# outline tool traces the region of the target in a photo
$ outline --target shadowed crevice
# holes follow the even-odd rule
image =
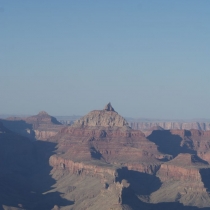
[[[196,154],[196,151],[190,149],[186,147],[186,145],[181,146],[182,139],[179,135],[175,135],[170,132],[170,130],[156,130],[152,132],[152,134],[147,137],[150,141],[154,142],[158,147],[158,149],[161,153],[173,155],[171,156],[175,157],[181,153],[185,153]]]
[[[127,187],[124,187],[122,191],[122,204],[130,206],[133,210],[137,210],[141,209],[146,210],[169,210],[167,209],[174,210],[198,210],[200,209],[205,210],[209,210],[209,208],[208,207],[204,208],[200,208],[192,206],[185,206],[182,204],[178,202],[166,202],[158,203],[152,204],[154,203],[149,203],[149,195],[153,192],[157,191],[161,186],[161,183],[159,179],[153,175],[151,175],[131,170],[129,170],[125,167],[117,170],[117,173],[116,182],[122,182],[123,179],[127,180],[127,182],[131,184]],[[205,171],[205,175],[206,181],[210,174],[209,173],[209,169],[207,173],[207,171]],[[145,197],[147,201],[143,200],[141,199]]]
[[[208,168],[204,169],[200,169],[201,178],[203,183],[204,183],[204,187],[206,188],[209,193],[210,191],[210,169]]]
[[[70,205],[74,203],[73,201],[67,200],[61,197],[61,193],[57,192],[51,192],[44,194],[42,194],[52,189],[52,186],[57,182],[51,177],[50,172],[53,168],[49,166],[49,158],[54,152],[56,145],[55,143],[39,141],[32,142],[26,138],[11,132],[6,133],[0,133],[0,169],[1,167],[0,176],[0,210],[3,209],[2,205],[9,206],[29,210],[52,209],[55,205],[60,206],[66,206]]]
[[[33,129],[33,125],[25,122],[24,120],[8,120],[0,119],[0,123],[1,121],[2,123],[5,127],[13,132],[21,135],[30,139],[31,140],[36,140],[35,137],[35,133]]]
[[[94,159],[101,160],[99,159],[103,158],[101,153],[95,149],[96,148],[92,146],[90,149],[91,157]]]
[[[160,179],[155,176],[156,175],[151,175],[146,173],[142,173],[137,171],[132,170],[128,170],[127,167],[123,167],[122,169],[118,169],[117,172],[118,176],[116,177],[116,181],[118,182],[122,182],[123,179],[128,180],[126,181],[130,184],[128,188],[132,190],[134,192],[139,195],[149,195],[153,192],[157,190],[161,187],[161,183]]]

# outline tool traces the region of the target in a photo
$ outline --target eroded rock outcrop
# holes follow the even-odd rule
[[[54,169],[64,169],[69,171],[70,173],[78,175],[90,175],[95,177],[104,178],[105,178],[105,174],[107,174],[113,177],[113,183],[115,179],[116,168],[108,165],[109,164],[98,163],[97,161],[87,162],[75,162],[71,160],[63,158],[57,155],[52,155],[49,160],[50,165],[54,167]]]
[[[50,141],[58,142],[58,148],[57,153],[60,153],[60,157],[64,159],[69,159],[76,162],[96,160],[106,163],[120,166],[125,165],[131,168],[137,168],[141,171],[150,171],[150,173],[154,173],[156,166],[160,165],[161,161],[160,160],[164,158],[170,158],[169,156],[162,154],[157,150],[157,146],[153,143],[149,141],[141,131],[133,130],[130,128],[124,118],[120,116],[117,112],[113,111],[114,109],[107,105],[108,109],[93,111],[88,114],[77,121],[76,121],[74,125],[64,128],[55,136],[50,139]]]
[[[114,127],[123,127],[128,128],[129,126],[128,122],[114,110],[110,103],[105,106],[104,110],[96,110],[92,111],[83,117],[76,121],[73,125],[73,127],[79,127],[83,126],[83,127],[87,126],[91,126]]]
[[[58,134],[49,139],[49,141],[58,143],[56,153],[50,157],[50,164],[53,168],[54,173],[55,171],[60,170],[62,174],[72,174],[72,176],[84,177],[88,176],[100,180],[106,188],[99,193],[100,196],[111,197],[116,199],[110,199],[112,208],[122,209],[124,204],[122,199],[125,186],[129,187],[129,181],[127,185],[123,185],[127,182],[119,178],[118,170],[124,167],[129,171],[135,171],[139,173],[154,175],[159,169],[163,159],[166,160],[172,157],[161,153],[157,150],[157,146],[153,142],[149,141],[141,131],[131,129],[128,125],[127,121],[116,112],[109,103],[104,110],[96,110],[91,112],[77,121],[71,126],[66,127],[60,130]],[[78,206],[78,199],[74,205]],[[130,208],[128,205],[126,208]]]
[[[200,159],[197,155],[189,154],[179,154],[178,156],[170,161],[163,164],[161,166],[157,174],[161,179],[163,181],[169,181],[167,180],[174,181],[183,181],[202,182],[201,174],[200,173],[200,169],[206,168],[210,168],[207,162],[204,161]]]
[[[160,189],[159,189],[151,195],[151,201],[156,203],[159,202],[174,202],[178,201],[185,205],[189,205],[203,207],[210,207],[210,198],[208,193],[209,191],[209,185],[206,184],[210,177],[210,168],[209,164],[201,159],[197,155],[187,154],[180,154],[172,160],[161,165],[159,170],[157,173],[157,177],[159,177],[163,184]]]
[[[23,157],[28,165],[23,164],[19,175],[27,173],[17,183],[31,183],[31,189],[37,192],[37,196],[34,192],[26,191],[31,196],[28,201],[24,201],[24,195],[21,194],[21,203],[17,203],[18,199],[14,198],[16,206],[21,205],[21,209],[26,208],[32,203],[34,209],[88,209],[92,210],[123,209],[143,209],[147,210],[164,209],[194,209],[205,207],[210,208],[210,199],[209,195],[210,187],[210,168],[208,163],[210,155],[210,135],[209,131],[176,129],[170,130],[165,130],[161,127],[155,126],[147,134],[139,130],[133,130],[125,119],[117,113],[109,102],[103,110],[96,110],[91,112],[77,121],[71,126],[61,126],[45,112],[22,120],[18,119],[9,119],[13,121],[22,122],[21,126],[34,132],[37,138],[47,140],[23,143],[20,139],[20,145],[14,148],[14,153]],[[6,159],[7,151],[3,148],[0,154],[0,166],[5,165],[1,155]],[[15,135],[0,124],[0,136],[8,132],[10,136]],[[29,146],[28,151],[18,148],[23,148],[22,143]],[[12,168],[18,162],[13,158],[11,164]],[[0,191],[0,203],[2,194],[5,190]],[[34,171],[30,177],[26,171],[30,172]],[[7,147],[11,146],[9,141]],[[37,168],[38,172],[33,169]]]
[[[25,121],[29,124],[31,124],[35,133],[36,139],[43,140],[45,140],[57,134],[60,129],[64,127],[61,123],[57,121],[57,119],[51,116],[46,112],[44,111],[42,111],[37,114],[39,115],[32,116],[25,119]]]
[[[41,111],[36,115],[25,118],[13,117],[11,117],[5,120],[1,120],[5,127],[6,127],[14,132],[18,133],[33,140],[37,139],[41,140],[45,140],[57,134],[60,129],[64,127],[64,126],[53,117],[43,111]]]
[[[56,125],[61,125],[61,123],[57,121],[58,120],[54,117],[50,116],[47,112],[43,111],[40,112],[36,115],[28,117],[25,120],[26,122],[33,125],[33,128],[36,129],[41,125],[47,125],[51,124]]]

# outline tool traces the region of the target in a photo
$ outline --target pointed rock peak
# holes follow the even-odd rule
[[[54,117],[50,115],[46,112],[44,111],[39,112],[37,115],[31,116],[26,118],[25,121],[30,124],[38,123],[39,124],[56,124],[61,125],[61,123],[57,121],[58,120]]]
[[[104,110],[107,111],[114,111],[115,113],[115,111],[110,102],[105,106]]]
[[[50,115],[48,113],[44,111],[41,111],[37,114],[40,115]]]
[[[73,127],[88,126],[95,127],[93,126],[110,127],[121,127],[130,129],[129,124],[124,118],[117,113],[111,105],[111,103],[108,103],[103,110],[94,110],[90,112],[86,115],[78,120],[72,125]]]

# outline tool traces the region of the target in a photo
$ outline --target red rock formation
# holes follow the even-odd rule
[[[199,170],[195,168],[190,168],[182,167],[174,165],[168,164],[162,164],[159,171],[158,172],[158,176],[162,177],[161,178],[161,181],[173,180],[174,181],[201,181],[201,177],[199,173]]]
[[[56,169],[67,169],[70,173],[80,175],[89,175],[101,178],[105,178],[105,175],[108,174],[112,176],[113,178],[113,182],[115,179],[115,175],[116,171],[115,168],[112,167],[107,164],[101,164],[103,163],[98,164],[96,161],[90,162],[75,162],[71,160],[63,158],[63,157],[56,155],[52,155],[49,160],[50,165],[52,166]]]
[[[43,124],[48,125],[50,124],[55,125],[60,125],[62,124],[58,122],[57,119],[51,116],[46,112],[44,111],[39,112],[37,115],[31,116],[26,118],[25,121],[30,124],[32,124],[34,129],[38,128],[41,125],[45,125]]]
[[[66,199],[74,201],[72,209],[96,209],[119,208],[123,209],[126,205],[128,200],[138,209],[141,209],[141,205],[144,201],[152,203],[167,202],[178,202],[188,205],[203,207],[210,207],[210,199],[208,192],[210,188],[208,182],[210,175],[210,168],[208,164],[205,160],[210,160],[210,131],[186,130],[164,130],[159,127],[154,127],[152,133],[146,138],[144,133],[139,130],[134,130],[129,127],[125,119],[118,114],[109,103],[104,110],[96,110],[76,121],[74,125],[65,127],[56,124],[48,114],[44,112],[26,119],[22,121],[32,126],[37,138],[44,139],[48,141],[36,141],[35,143],[41,143],[45,145],[43,149],[39,147],[34,154],[42,154],[42,156],[37,155],[35,159],[49,159],[49,164],[53,168],[51,172],[52,177],[57,181],[50,190],[52,192],[61,192]],[[46,157],[46,153],[50,144],[54,145],[50,148],[54,150],[55,142],[57,144],[55,153],[48,151],[47,155],[52,155]],[[56,209],[60,208],[59,202],[54,202],[52,208]],[[0,133],[8,132],[5,129],[0,123]],[[151,205],[147,209],[154,209],[156,205]],[[0,164],[3,163],[0,152]],[[179,154],[182,152],[186,152],[186,154]]]
[[[47,114],[47,113],[43,111],[36,115],[27,118],[23,118],[11,117],[5,120],[2,120],[3,124],[8,128],[13,131],[29,138],[33,139],[35,138],[39,140],[46,140],[50,137],[56,135],[61,128],[66,127],[60,123],[53,117]]]
[[[189,154],[180,154],[172,160],[161,165],[157,175],[163,183],[162,187],[155,192],[151,196],[151,201],[156,203],[159,202],[167,202],[178,201],[185,205],[189,205],[203,207],[209,207],[209,203],[210,199],[208,192],[209,188],[208,181],[210,177],[210,166],[205,162],[195,155]]]
[[[39,112],[38,115],[32,116],[25,119],[25,120],[27,123],[32,125],[35,133],[36,139],[43,140],[45,140],[57,134],[60,129],[64,127],[61,123],[58,122],[56,118],[53,117],[46,113],[47,112],[41,111],[43,112]]]
[[[184,154],[180,154],[174,159],[166,163],[161,165],[160,169],[157,174],[158,177],[160,177],[161,181],[178,181],[182,183],[182,187],[185,187],[191,191],[198,192],[206,192],[205,181],[202,176],[203,174],[202,170],[208,170],[208,176],[210,176],[210,166],[206,163],[199,159],[196,155]]]
[[[208,188],[205,181],[209,175],[210,168],[208,164],[194,154],[178,154],[181,152],[186,152],[195,153],[205,146],[206,151],[209,151],[208,140],[209,132],[190,130],[181,130],[177,129],[166,131],[158,128],[148,137],[150,142],[141,131],[133,130],[128,126],[128,123],[111,108],[108,106],[105,110],[93,111],[79,120],[73,125],[62,129],[58,134],[49,140],[58,143],[57,154],[50,157],[50,163],[53,168],[68,171],[73,174],[82,175],[88,175],[102,179],[107,179],[106,176],[116,177],[116,170],[125,167],[130,171],[139,172],[152,175],[156,174],[158,178],[162,181],[163,186],[151,195],[151,202],[155,202],[159,199],[158,203],[170,200],[176,202],[178,198],[183,203],[189,205],[187,199],[197,193],[200,195],[196,198],[198,201],[190,203],[190,205],[197,205],[202,207],[209,206],[208,202],[210,199],[207,192]],[[172,156],[161,154],[157,149],[158,144],[158,149],[175,156],[175,158],[162,164],[161,159],[169,160]],[[160,189],[161,196],[157,195]],[[175,190],[173,193],[173,185],[175,185]],[[206,199],[204,203],[201,202],[202,199]],[[163,188],[167,193],[162,193]],[[173,194],[172,198],[167,194]],[[159,196],[158,199],[154,198]]]
[[[119,166],[125,165],[131,169],[135,168],[137,170],[142,172],[155,173],[158,167],[162,163],[158,160],[167,157],[157,151],[157,147],[154,143],[150,142],[141,131],[133,130],[129,127],[127,121],[114,111],[109,111],[114,109],[109,107],[109,110],[93,111],[79,120],[73,125],[62,129],[58,134],[50,139],[50,141],[58,142],[58,148],[57,153],[62,163],[68,160],[76,162],[82,162],[96,160]]]
[[[125,165],[131,169],[135,168],[137,170],[142,172],[155,173],[157,166],[161,164],[157,159],[161,159],[165,157],[157,151],[157,146],[153,143],[147,140],[141,132],[139,131],[126,130],[124,131],[119,128],[115,130],[102,128],[97,130],[89,128],[84,128],[80,129],[72,127],[68,127],[63,129],[55,136],[50,141],[58,141],[58,148],[57,153],[63,154],[59,156],[61,157],[65,163],[65,160],[72,160],[76,162],[96,160],[102,161],[106,163],[110,163],[118,166]]]

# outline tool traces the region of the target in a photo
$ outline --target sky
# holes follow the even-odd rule
[[[210,13],[210,0],[178,0],[174,1],[162,0],[114,0],[103,0],[99,1],[93,0],[38,0],[34,1],[20,0],[0,0],[0,114],[24,114],[31,115],[43,110],[47,111],[50,115],[84,115],[94,109],[102,109],[110,101],[118,113],[125,117],[171,119],[210,118],[209,106],[210,102]]]

